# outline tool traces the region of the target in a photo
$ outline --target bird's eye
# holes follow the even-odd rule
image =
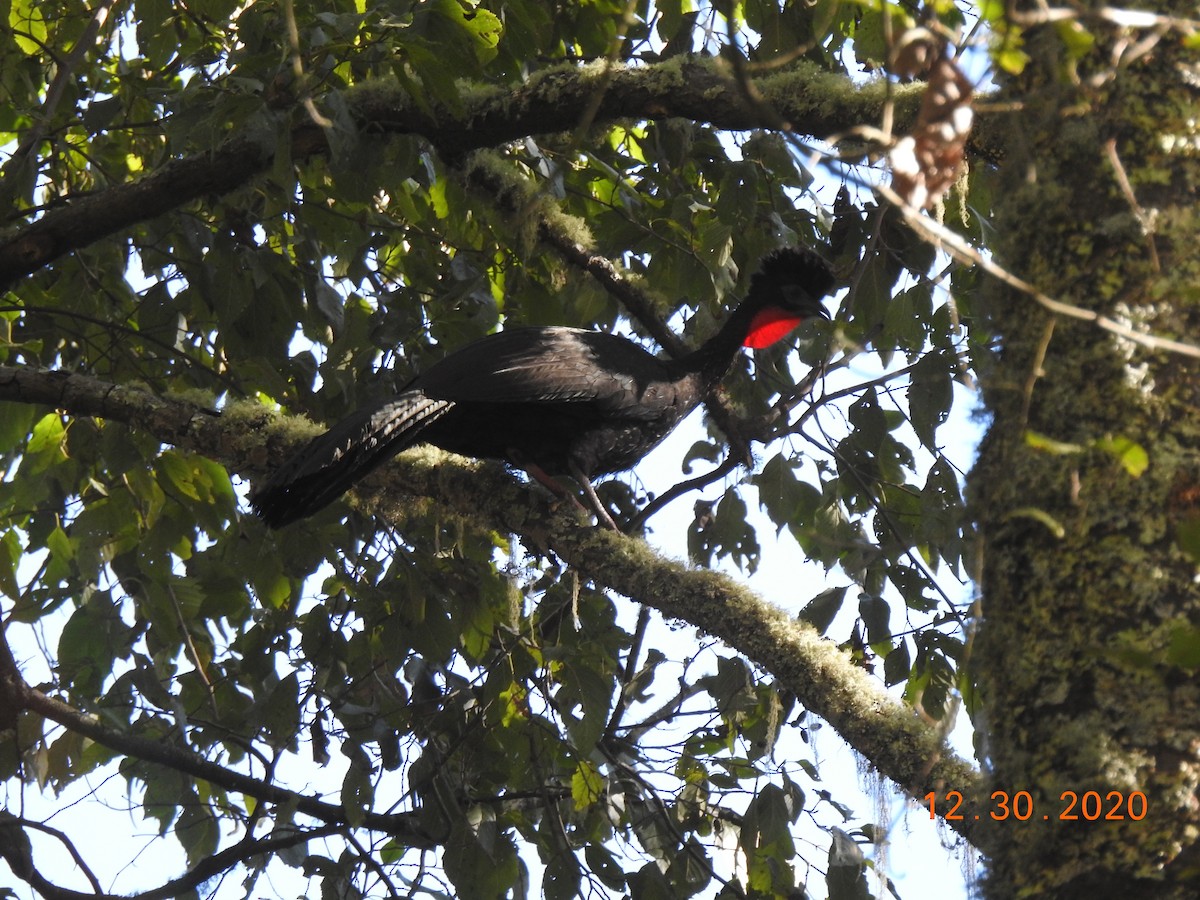
[[[780,290],[784,301],[789,306],[798,306],[811,305],[812,299],[808,292],[802,286],[790,284],[781,286]]]

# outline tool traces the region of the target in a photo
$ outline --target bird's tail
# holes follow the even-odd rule
[[[358,411],[335,425],[288,459],[250,498],[251,506],[270,528],[278,528],[315,513],[339,497],[355,483],[400,451],[420,441],[421,431],[454,407],[453,401],[431,399],[419,391],[409,391]]]

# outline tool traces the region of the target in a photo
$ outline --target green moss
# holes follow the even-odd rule
[[[1091,828],[1003,831],[991,860],[990,896],[1087,896],[1091,885],[1118,881],[1127,895],[1188,896],[1159,888],[1198,823],[1192,798],[1200,773],[1190,742],[1200,726],[1200,696],[1164,663],[1173,622],[1193,620],[1200,605],[1195,566],[1173,544],[1171,514],[1178,485],[1200,473],[1199,409],[1192,370],[1176,359],[1147,352],[1092,325],[1059,320],[1041,357],[1048,316],[1030,313],[1030,300],[994,286],[986,303],[1003,349],[981,373],[985,402],[995,415],[968,488],[984,536],[984,616],[976,657],[991,728],[990,747],[998,790],[1030,789],[1054,803],[1063,791],[1145,790],[1156,821]],[[1031,70],[1011,91],[1025,101],[996,193],[995,226],[1003,237],[996,251],[1005,264],[1051,296],[1158,333],[1189,334],[1199,298],[1173,288],[1177,269],[1193,266],[1199,169],[1159,141],[1160,131],[1173,132],[1183,96],[1174,62],[1156,59],[1156,69],[1124,70],[1105,95],[1055,82],[1056,56],[1038,43]],[[1138,478],[1103,451],[1064,456],[1034,451],[1021,438],[1026,429],[1063,442],[1089,446],[1107,436],[1126,436],[1144,447],[1150,464]],[[1037,507],[1063,526],[1060,540],[1048,540],[1044,529],[1013,511]],[[1115,134],[1135,202],[1121,185],[1105,144]],[[1153,210],[1153,234],[1142,226],[1147,210]]]
[[[178,399],[205,409],[216,409],[216,396],[210,391],[198,388],[187,389],[168,391],[163,396],[169,399]]]
[[[513,223],[524,232],[523,242],[532,247],[540,227],[545,227],[565,237],[571,244],[590,251],[595,245],[594,236],[584,220],[566,213],[532,181],[517,174],[511,162],[490,151],[479,151],[470,155],[464,169],[467,180],[485,184]]]

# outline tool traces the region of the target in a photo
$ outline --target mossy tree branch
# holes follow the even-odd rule
[[[751,103],[719,60],[683,57],[645,66],[564,65],[548,69],[515,89],[488,87],[464,92],[462,113],[423,110],[396,83],[368,83],[347,92],[343,98],[357,128],[377,133],[419,135],[449,157],[535,134],[569,131],[578,127],[580,111],[602,90],[593,125],[624,119],[661,119],[683,117],[731,131],[770,127],[777,123],[764,121],[760,103]],[[262,126],[232,137],[215,149],[173,160],[141,179],[99,191],[50,210],[31,224],[13,230],[0,245],[0,290],[69,253],[203,197],[226,194],[266,171],[274,163],[280,140],[287,140],[289,157],[298,162],[330,152],[324,129],[306,119],[277,138],[278,132]],[[795,132],[824,137],[878,120],[885,103],[894,102],[900,124],[914,116],[923,86],[911,85],[887,91],[883,82],[860,85],[805,63],[754,81],[760,96]],[[263,116],[277,115],[264,106]]]
[[[412,498],[429,498],[455,515],[520,535],[531,546],[552,550],[582,576],[717,637],[768,670],[810,710],[823,718],[877,769],[913,796],[955,788],[984,809],[980,774],[944,746],[940,734],[886,694],[868,674],[812,629],[722,574],[693,570],[663,557],[638,539],[597,529],[553,505],[551,499],[519,482],[497,465],[470,461],[425,447],[407,452],[362,483],[355,493],[390,521],[402,522]],[[257,406],[238,404],[219,417],[186,401],[158,397],[138,388],[119,387],[83,376],[45,370],[0,366],[0,400],[52,405],[74,415],[95,415],[130,425],[163,441],[220,461],[233,471],[249,475],[264,470],[270,455],[283,455],[299,438],[288,419],[275,419]],[[964,820],[947,823],[976,844],[986,843],[985,823]]]

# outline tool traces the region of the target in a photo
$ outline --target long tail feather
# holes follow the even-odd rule
[[[396,454],[419,441],[421,432],[430,424],[453,408],[454,402],[429,398],[419,391],[410,391],[357,412],[336,424],[286,461],[250,498],[251,506],[270,528],[278,528],[315,513],[342,495],[355,483]]]

